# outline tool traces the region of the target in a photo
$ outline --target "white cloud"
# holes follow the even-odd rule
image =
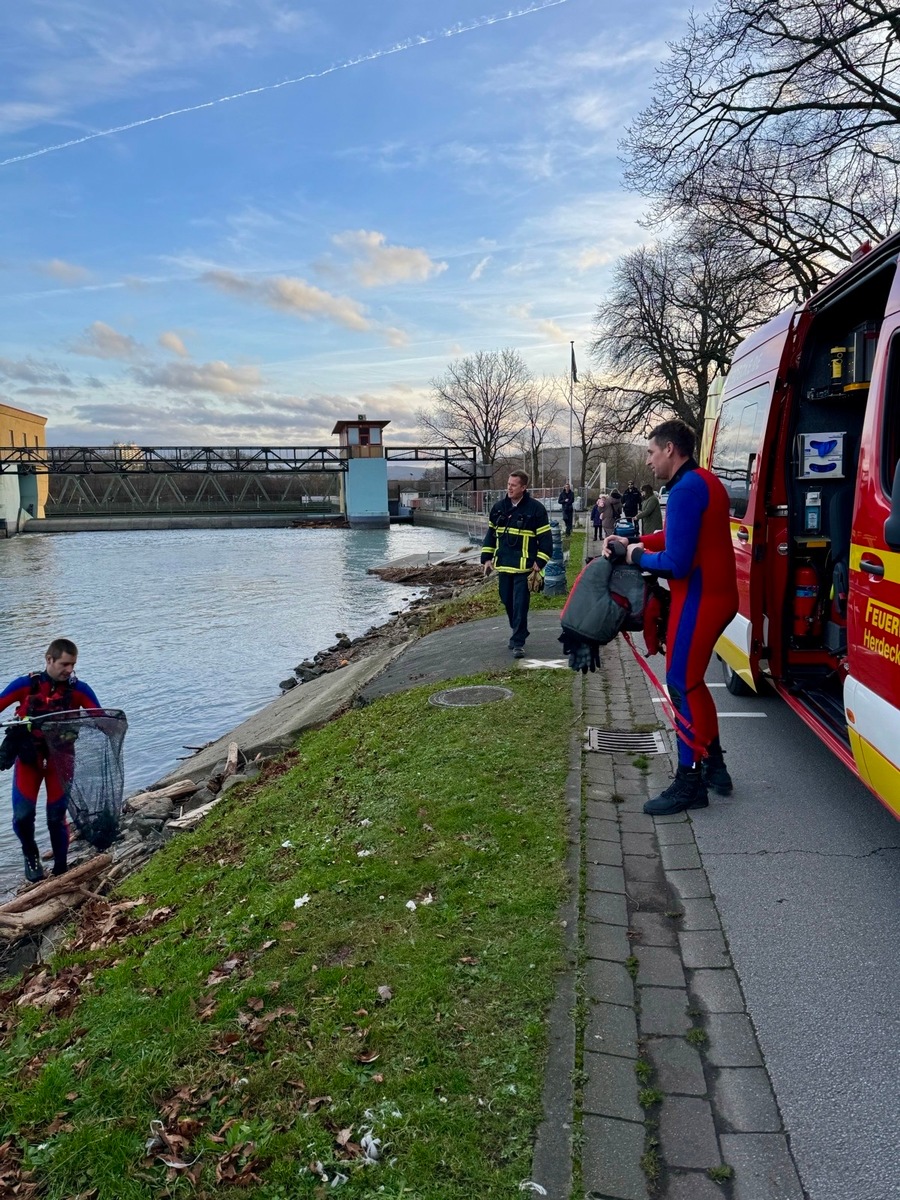
[[[133,368],[132,373],[135,379],[144,386],[182,392],[209,392],[219,395],[238,395],[259,386],[263,381],[259,371],[255,366],[232,366],[223,361],[214,361],[201,364],[177,363]]]
[[[492,257],[491,255],[487,255],[480,260],[473,269],[469,276],[470,281],[476,281],[480,279],[486,267],[491,261]]]
[[[189,358],[190,354],[180,336],[173,331],[165,331],[159,335],[158,341],[160,346],[169,351],[182,358]]]
[[[67,284],[77,284],[90,278],[90,273],[86,268],[58,259],[54,259],[38,264],[37,268],[40,272],[60,282]]]
[[[568,334],[552,319],[547,319],[538,322],[537,325],[538,332],[548,340],[560,344],[568,343],[570,339]]]
[[[70,351],[77,354],[104,359],[133,359],[140,353],[141,347],[135,339],[128,335],[120,333],[104,322],[95,321],[85,331],[81,339],[70,347]]]
[[[56,115],[57,111],[54,106],[35,102],[17,101],[13,101],[0,104],[0,134],[12,134],[37,124],[52,120]]]
[[[412,281],[424,281],[447,270],[447,263],[433,261],[424,249],[395,245],[388,245],[385,234],[375,231],[358,230],[342,232],[331,239],[338,247],[356,255],[350,268],[357,280],[365,287],[376,287]]]
[[[219,290],[252,302],[261,303],[307,320],[318,318],[330,320],[350,330],[365,331],[372,329],[372,322],[365,314],[363,306],[349,297],[337,296],[298,278],[280,276],[262,280],[258,282],[224,269],[215,269],[205,273],[201,278]]]
[[[40,362],[29,357],[23,360],[14,360],[0,357],[0,379],[20,381],[30,385],[41,386],[52,385],[69,387],[73,384],[70,376],[53,363]]]

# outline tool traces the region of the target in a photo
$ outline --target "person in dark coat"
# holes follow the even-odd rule
[[[600,496],[593,505],[590,516],[593,529],[593,541],[599,540],[602,523],[602,518],[603,514],[600,505]]]
[[[565,533],[568,537],[572,532],[574,505],[575,500],[574,493],[569,482],[567,482],[557,498],[561,508],[564,523]]]
[[[637,515],[641,504],[641,494],[633,481],[629,481],[628,486],[624,492],[622,498],[622,510],[625,517],[633,522]]]

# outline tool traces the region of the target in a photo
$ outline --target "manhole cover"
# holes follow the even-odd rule
[[[601,753],[612,753],[616,752],[654,754],[667,753],[668,747],[661,731],[637,733],[588,727],[586,731],[588,750]]]
[[[429,703],[438,706],[454,707],[482,705],[512,698],[514,693],[507,688],[487,686],[470,686],[450,689],[432,694],[429,698]]]

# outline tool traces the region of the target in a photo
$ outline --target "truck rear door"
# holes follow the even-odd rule
[[[759,676],[760,649],[765,644],[764,575],[769,549],[766,544],[766,481],[771,472],[770,460],[778,422],[778,404],[772,400],[781,397],[783,382],[780,370],[793,329],[793,310],[781,314],[741,345],[726,381],[713,437],[710,466],[729,493],[732,543],[735,555],[740,602],[738,614],[724,632],[716,648],[718,654],[745,683],[755,689]]]
[[[848,677],[845,683],[844,698],[851,745],[860,775],[885,805],[900,818],[900,276],[894,284],[886,318],[882,326],[873,372],[861,449],[851,551],[848,608]]]

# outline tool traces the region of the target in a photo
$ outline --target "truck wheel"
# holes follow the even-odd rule
[[[720,663],[724,682],[729,693],[738,697],[747,697],[755,694],[752,688],[731,668],[729,664],[720,658]]]

